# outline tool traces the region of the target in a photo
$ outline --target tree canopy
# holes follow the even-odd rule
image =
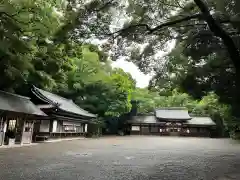
[[[230,122],[225,127],[239,128],[238,121],[230,121],[229,110],[237,119],[240,115],[238,108],[240,104],[240,72],[239,35],[240,23],[239,19],[240,5],[237,0],[180,0],[154,0],[150,1],[142,0],[73,0],[61,1],[25,0],[15,1],[5,0],[1,2],[0,15],[0,59],[1,63],[0,72],[1,80],[0,89],[27,95],[29,84],[34,84],[39,87],[62,95],[72,99],[82,107],[103,117],[110,116],[118,116],[130,111],[132,98],[140,101],[140,112],[148,112],[159,106],[187,106],[192,111],[198,113],[207,113],[213,116],[220,116],[221,122]],[[112,69],[111,62],[121,57],[133,62],[144,72],[154,72],[155,75],[151,81],[148,89],[136,89],[136,84],[130,74],[118,69]],[[160,57],[158,51],[166,51],[167,55]],[[175,44],[174,48],[169,52],[169,44]],[[97,39],[99,43],[96,45],[92,45]]]
[[[130,101],[132,89],[135,88],[135,82],[129,74],[119,69],[113,69],[110,64],[112,62],[108,59],[108,55],[101,50],[98,46],[82,41],[75,42],[72,40],[59,41],[59,33],[64,27],[68,23],[67,19],[68,5],[60,1],[51,1],[47,2],[40,0],[35,1],[29,0],[23,0],[19,1],[5,1],[1,6],[0,18],[1,28],[0,50],[1,52],[1,78],[0,89],[18,93],[24,95],[28,95],[29,91],[29,85],[33,84],[41,88],[61,94],[72,99],[84,108],[101,116],[118,116],[123,113],[129,112],[131,105]]]

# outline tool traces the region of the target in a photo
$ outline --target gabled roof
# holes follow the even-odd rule
[[[43,112],[36,106],[30,101],[30,98],[23,96],[2,91],[0,91],[0,110],[14,112],[27,114],[43,116],[48,116]]]
[[[187,121],[187,123],[185,124],[192,125],[202,125],[213,126],[217,124],[209,117],[192,117],[192,119]]]
[[[48,92],[44,90],[38,88],[34,86],[32,89],[32,91],[37,97],[43,101],[59,108],[60,110],[72,113],[79,115],[93,118],[97,116],[93,114],[92,114],[76,105],[72,100],[64,98],[55,94]]]
[[[155,114],[157,118],[161,119],[172,120],[190,120],[191,118],[188,113],[188,110],[186,108],[176,107],[167,107],[165,108],[159,108],[155,110]]]

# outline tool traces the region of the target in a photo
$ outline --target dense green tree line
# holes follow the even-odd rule
[[[239,89],[240,85],[239,78],[240,66],[238,62],[239,58],[239,4],[238,0],[224,1],[210,0],[206,1],[200,0],[189,1],[185,0],[180,1],[170,0],[153,1],[137,0],[118,1],[114,0],[68,1],[21,0],[17,1],[3,0],[0,7],[0,74],[1,78],[0,89],[21,94],[28,95],[29,85],[34,84],[39,87],[62,95],[72,99],[82,107],[102,117],[111,116],[119,116],[131,110],[131,99],[141,99],[140,112],[147,112],[158,106],[187,106],[191,112],[199,114],[210,114],[218,124],[230,131],[239,131],[239,112],[238,108],[240,103]],[[123,56],[128,60],[135,62],[144,71],[154,71],[155,75],[150,84],[149,90],[135,89],[135,82],[129,74],[119,69],[112,69],[110,61]],[[160,50],[164,50],[166,43],[170,40],[175,40],[176,46],[165,58],[157,58],[156,53]],[[104,39],[104,43],[100,46],[91,45],[91,39]]]
[[[28,95],[30,85],[33,84],[39,87],[62,95],[72,99],[82,107],[102,117],[107,116],[118,116],[121,114],[129,112],[131,108],[131,94],[132,90],[135,86],[135,82],[130,75],[119,69],[112,69],[107,55],[96,46],[82,41],[76,42],[69,40],[59,41],[59,32],[66,21],[64,14],[67,10],[67,6],[62,2],[35,0],[23,0],[19,1],[3,1],[1,5],[0,16],[0,29],[1,33],[0,38],[0,46],[1,76],[0,89],[25,95]]]

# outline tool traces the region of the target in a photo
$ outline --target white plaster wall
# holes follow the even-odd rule
[[[54,119],[53,124],[52,132],[57,132],[57,125],[58,123],[56,119],[55,121]]]
[[[140,131],[140,126],[132,126],[131,130],[134,131]]]
[[[58,121],[57,125],[57,129],[56,132],[63,132],[63,124],[62,126],[63,122],[62,124],[63,121]]]

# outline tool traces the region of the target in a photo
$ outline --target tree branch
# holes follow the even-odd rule
[[[229,53],[229,55],[240,77],[240,56],[238,48],[236,47],[234,42],[230,36],[228,34],[213,17],[210,13],[206,4],[201,0],[194,0],[194,1],[199,8],[203,15],[208,25],[210,30],[214,33],[214,35],[220,38],[221,38]]]
[[[167,22],[164,23],[153,28],[151,28],[146,24],[141,24],[131,25],[127,27],[122,29],[109,34],[107,35],[111,35],[120,34],[129,30],[138,28],[139,27],[144,27],[146,30],[147,34],[150,34],[158,30],[159,30],[164,27],[168,27],[179,23],[187,21],[193,19],[197,19],[195,18],[201,19],[202,15],[200,14],[195,14],[190,16],[189,16],[179,19]]]
[[[194,1],[202,13],[204,17],[204,18],[208,25],[210,30],[214,33],[214,35],[219,37],[221,39],[227,50],[230,58],[235,68],[236,74],[235,79],[234,79],[236,82],[236,87],[234,93],[236,100],[234,100],[232,108],[232,112],[234,116],[239,118],[240,116],[239,107],[238,109],[240,102],[240,97],[239,93],[240,89],[240,55],[239,50],[236,46],[233,40],[229,34],[219,25],[221,24],[217,22],[210,13],[208,8],[206,4],[201,0],[194,0]]]
[[[138,24],[134,25],[131,25],[127,27],[114,32],[113,33],[107,34],[109,36],[117,34],[120,35],[120,34],[128,31],[132,29],[135,29],[139,27],[143,27],[147,29],[145,30],[148,32],[152,29],[146,24]]]
[[[203,15],[198,13],[199,14],[193,14],[195,15],[188,16],[175,20],[163,23],[153,28],[150,28],[149,25],[145,24],[139,24],[131,25],[127,27],[114,32],[106,35],[110,36],[115,35],[117,35],[114,37],[116,37],[127,31],[141,27],[145,28],[147,34],[151,34],[165,27],[169,27],[180,23],[188,21],[192,19],[197,19],[202,20],[204,19]],[[232,23],[232,21],[228,19],[223,20],[219,21],[219,23]],[[195,26],[189,24],[184,26]],[[203,24],[196,24],[196,26],[199,25],[205,25]],[[213,20],[215,21],[214,18]]]
[[[158,30],[166,26],[170,26],[183,22],[193,19],[201,19],[202,17],[202,15],[200,14],[195,14],[190,16],[189,16],[179,19],[172,21],[167,22],[155,27],[156,28],[153,28],[149,30],[149,34],[153,33],[153,32]]]

